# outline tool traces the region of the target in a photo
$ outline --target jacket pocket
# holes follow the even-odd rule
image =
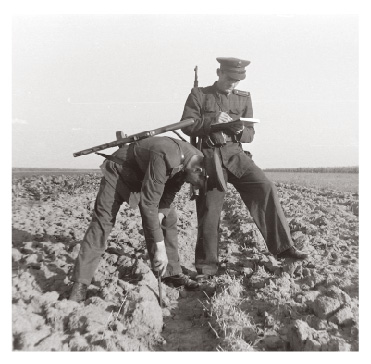
[[[238,108],[232,107],[229,112],[230,117],[234,120],[238,120],[241,116],[242,114],[242,110],[241,112]]]

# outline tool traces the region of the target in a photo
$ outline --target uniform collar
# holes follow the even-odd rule
[[[214,90],[216,94],[221,94],[227,96],[231,95],[232,93],[232,92],[228,94],[227,92],[219,90],[217,87],[217,82],[215,81],[213,85]]]

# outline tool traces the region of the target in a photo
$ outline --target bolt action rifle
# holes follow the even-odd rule
[[[194,123],[194,119],[185,119],[185,120],[172,124],[149,131],[142,132],[128,136],[121,131],[117,131],[116,134],[117,140],[112,142],[106,143],[96,146],[74,153],[73,152],[73,156],[76,157],[83,155],[87,155],[92,153],[96,153],[102,150],[113,147],[120,147],[126,144],[167,132],[172,131],[186,127]]]
[[[195,75],[194,83],[194,87],[198,87],[198,73],[197,75],[198,70],[198,66],[196,65],[194,69]],[[196,143],[197,145],[196,137],[190,137],[190,141],[193,146],[197,146]]]
[[[198,138],[198,142],[196,137],[190,137],[190,142],[193,146],[197,147],[197,149],[201,150],[201,146],[202,140],[201,138]],[[192,200],[196,199],[199,195],[199,190],[197,189],[192,185],[190,185],[190,200]],[[198,66],[196,65],[194,69],[195,75],[194,83],[194,87],[198,87]]]

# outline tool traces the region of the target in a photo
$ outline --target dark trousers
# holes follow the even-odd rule
[[[277,254],[289,248],[293,245],[288,224],[285,217],[280,204],[275,186],[265,175],[263,171],[252,162],[247,171],[239,178],[235,176],[227,170],[223,168],[224,178],[236,188],[265,240],[268,250],[273,254]],[[201,194],[197,200],[198,232],[198,237],[196,245],[195,260],[195,265],[198,273],[214,275],[217,271],[218,255],[219,229],[220,219],[225,193],[215,188],[211,188],[206,194]]]
[[[92,220],[86,232],[80,248],[79,254],[76,260],[72,277],[72,281],[83,283],[89,285],[99,264],[102,254],[105,252],[107,239],[115,224],[117,214],[122,203],[127,200],[128,190],[122,179],[119,175],[121,166],[117,165],[112,162],[108,162],[104,171],[105,175],[102,179],[95,203]],[[163,212],[165,216],[162,223],[164,238],[168,260],[167,270],[165,276],[171,276],[181,273],[178,251],[177,216],[174,208],[163,210],[159,208],[159,212]],[[151,263],[153,259],[153,251],[147,247]]]

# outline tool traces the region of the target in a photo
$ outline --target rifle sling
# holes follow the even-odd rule
[[[101,156],[102,156],[107,159],[111,161],[120,165],[124,165],[125,161],[118,158],[113,155],[107,155],[102,153],[96,152],[94,153]]]

